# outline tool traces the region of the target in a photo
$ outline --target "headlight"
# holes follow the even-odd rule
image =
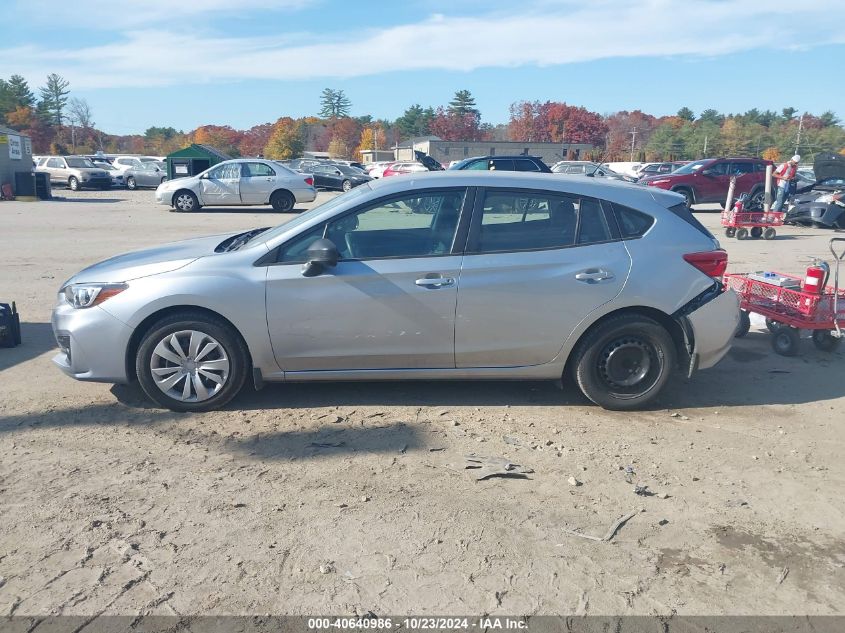
[[[77,309],[88,308],[95,306],[120,293],[128,287],[127,284],[122,283],[120,284],[73,284],[66,286],[60,291],[64,296],[65,300],[72,306]]]
[[[656,180],[648,181],[647,184],[652,185],[665,184],[671,182],[669,179],[660,179]]]

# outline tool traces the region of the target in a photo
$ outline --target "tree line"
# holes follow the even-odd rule
[[[585,144],[594,146],[587,158],[603,161],[688,160],[721,155],[748,155],[778,160],[797,152],[808,158],[820,151],[845,152],[845,130],[831,110],[817,115],[786,107],[779,112],[753,109],[743,113],[725,114],[709,108],[697,114],[685,106],[672,116],[656,116],[637,110],[602,114],[564,102],[516,101],[510,105],[508,122],[495,125],[484,121],[469,90],[458,90],[448,104],[437,106],[411,104],[396,120],[351,115],[352,103],[342,90],[323,89],[315,116],[293,118],[287,116],[240,131],[226,125],[204,125],[190,131],[155,125],[140,135],[111,135],[97,128],[88,102],[72,96],[68,80],[51,73],[35,95],[23,77],[16,75],[0,80],[0,122],[31,136],[34,153],[130,153],[164,155],[193,143],[208,144],[232,156],[264,156],[278,159],[293,158],[307,149],[327,152],[336,157],[360,159],[362,150],[388,149],[405,140],[429,135],[452,141],[513,141],[536,143]]]

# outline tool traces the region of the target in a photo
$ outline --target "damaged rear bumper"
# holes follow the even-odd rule
[[[738,295],[732,290],[723,290],[723,286],[719,283],[692,301],[674,315],[684,332],[686,349],[689,359],[688,376],[692,375],[696,370],[710,368],[717,364],[729,351],[740,321],[740,303]]]

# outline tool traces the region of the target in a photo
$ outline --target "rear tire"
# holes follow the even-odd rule
[[[799,331],[795,328],[784,325],[776,330],[772,336],[772,347],[774,351],[780,355],[789,357],[797,355],[799,349],[800,341]]]
[[[126,185],[127,189],[131,190],[135,190],[137,188],[137,184],[135,178],[131,176],[129,176],[126,180]]]
[[[135,358],[135,368],[141,387],[147,396],[161,406],[178,412],[195,412],[219,409],[231,400],[243,387],[250,363],[246,345],[233,328],[219,318],[200,313],[186,312],[166,317],[154,324],[142,339]]]
[[[666,384],[675,365],[676,355],[674,341],[665,328],[657,322],[645,316],[630,314],[623,314],[608,319],[587,333],[578,344],[574,354],[574,373],[576,381],[583,394],[594,403],[608,410],[629,410],[641,407],[655,398]]]
[[[278,191],[273,193],[270,200],[272,206],[275,211],[285,213],[292,211],[295,203],[293,196],[288,191]]]
[[[341,187],[344,192],[346,192],[352,189],[352,185],[351,181],[347,180],[343,180]]]
[[[71,176],[68,180],[68,187],[73,191],[78,191],[80,187],[79,186],[79,182],[77,178],[73,176]]]
[[[818,350],[826,352],[831,352],[836,350],[839,346],[841,342],[841,339],[833,336],[831,332],[827,330],[814,330],[812,334],[813,343]]]
[[[737,330],[735,334],[735,338],[740,338],[745,337],[750,330],[751,324],[749,312],[745,310],[740,310],[740,321]]]

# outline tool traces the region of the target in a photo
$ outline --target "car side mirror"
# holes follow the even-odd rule
[[[341,175],[342,173],[341,171],[337,170],[335,170],[335,175]]]
[[[328,268],[336,267],[339,257],[339,253],[336,245],[329,239],[322,238],[317,240],[310,245],[306,253],[306,262],[302,268],[302,275],[306,277],[318,276]]]

